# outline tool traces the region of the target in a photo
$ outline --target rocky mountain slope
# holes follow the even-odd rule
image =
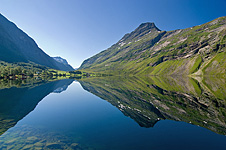
[[[71,69],[69,70],[74,70],[74,69],[67,61],[67,60],[59,56],[55,57],[52,57],[54,60],[66,66],[67,66],[67,68]]]
[[[48,55],[42,50],[37,45],[34,40],[21,30],[13,23],[11,22],[6,18],[2,15],[0,13],[0,60],[3,61],[11,63],[16,62],[32,62],[45,66],[55,69],[67,71],[69,70],[73,70],[73,68],[67,65],[60,63],[56,61]]]
[[[195,26],[190,28],[171,31],[161,31],[152,23],[144,23],[132,32],[126,35],[120,40],[109,48],[88,59],[83,62],[79,69],[83,69],[87,71],[111,73],[116,74],[125,74],[132,73],[130,74],[166,75],[186,75],[190,74],[205,75],[225,75],[226,61],[226,17],[221,17],[199,26]]]

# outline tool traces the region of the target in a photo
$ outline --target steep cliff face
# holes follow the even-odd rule
[[[15,62],[32,62],[45,66],[55,69],[68,71],[66,70],[74,70],[62,64],[56,61],[48,55],[42,50],[37,45],[34,40],[21,30],[13,23],[11,22],[6,18],[0,14],[0,51],[1,55],[0,56],[0,60],[12,63]]]
[[[162,75],[166,74],[171,75],[185,75],[194,73],[199,75],[206,74],[206,75],[210,74],[225,75],[226,60],[225,62],[226,52],[226,17],[221,17],[205,24],[185,29],[170,31],[161,31],[152,23],[145,23],[140,25],[137,29],[130,33],[125,35],[120,41],[113,45],[108,49],[84,61],[79,69],[84,69],[88,71],[99,72],[105,72],[117,74],[139,74]]]

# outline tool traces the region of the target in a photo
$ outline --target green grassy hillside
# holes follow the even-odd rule
[[[108,49],[103,51],[96,55],[84,61],[79,69],[94,72],[102,72],[121,75],[126,74],[141,75],[139,74],[156,75],[187,75],[191,74],[196,75],[225,75],[225,58],[224,60],[226,49],[226,17],[221,17],[205,24],[185,29],[170,31],[161,31],[152,23],[145,23],[140,25],[137,29],[130,33],[125,35],[122,39]]]

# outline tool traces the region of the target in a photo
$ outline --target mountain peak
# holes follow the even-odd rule
[[[161,31],[161,30],[156,27],[154,23],[150,22],[146,22],[148,23],[143,23],[138,26],[140,27],[138,27],[133,31],[132,32],[125,35],[120,41],[129,41],[138,39],[147,34],[151,33],[155,33]]]
[[[67,61],[67,60],[59,56],[55,57],[52,57],[53,59],[61,64],[62,64],[67,67],[69,71],[74,70],[74,69]]]
[[[161,30],[157,28],[155,24],[152,22],[148,22],[140,24],[140,26],[136,29],[142,29],[149,30],[152,29],[150,30],[154,29],[158,31],[162,31]]]
[[[68,64],[67,60],[59,56],[55,56],[57,57],[51,57],[55,59],[53,60],[57,60],[56,61],[61,63],[64,64]]]

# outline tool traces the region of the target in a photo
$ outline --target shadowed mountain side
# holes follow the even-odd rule
[[[59,70],[70,71],[74,70],[69,64],[61,63],[57,61],[52,58],[41,49],[38,46],[35,41],[24,32],[20,29],[12,22],[11,22],[0,13],[0,51],[1,55],[0,56],[0,60],[11,63],[20,62],[24,62],[26,63],[31,62],[45,66],[55,69]]]
[[[0,103],[0,135],[2,134],[10,128],[12,127],[20,120],[32,111],[33,111],[36,106],[42,99],[55,90],[61,87],[65,88],[65,86],[68,86],[74,81],[70,79],[64,79],[66,80],[61,80],[52,82],[44,83],[40,85],[31,87],[24,87],[18,88],[14,87],[0,90],[0,98],[1,96]]]
[[[156,122],[160,120],[167,119],[179,121],[182,121],[196,125],[202,126],[219,134],[226,134],[226,100],[220,93],[225,93],[226,89],[224,82],[222,80],[217,86],[214,78],[214,83],[211,82],[211,79],[204,79],[201,83],[191,78],[176,78],[168,77],[170,78],[148,77],[118,77],[120,78],[112,77],[108,77],[106,78],[90,78],[79,80],[83,88],[88,91],[109,102],[115,106],[127,116],[135,120],[140,126],[147,127],[153,127]],[[218,89],[217,93],[213,91],[211,83],[220,89]]]

